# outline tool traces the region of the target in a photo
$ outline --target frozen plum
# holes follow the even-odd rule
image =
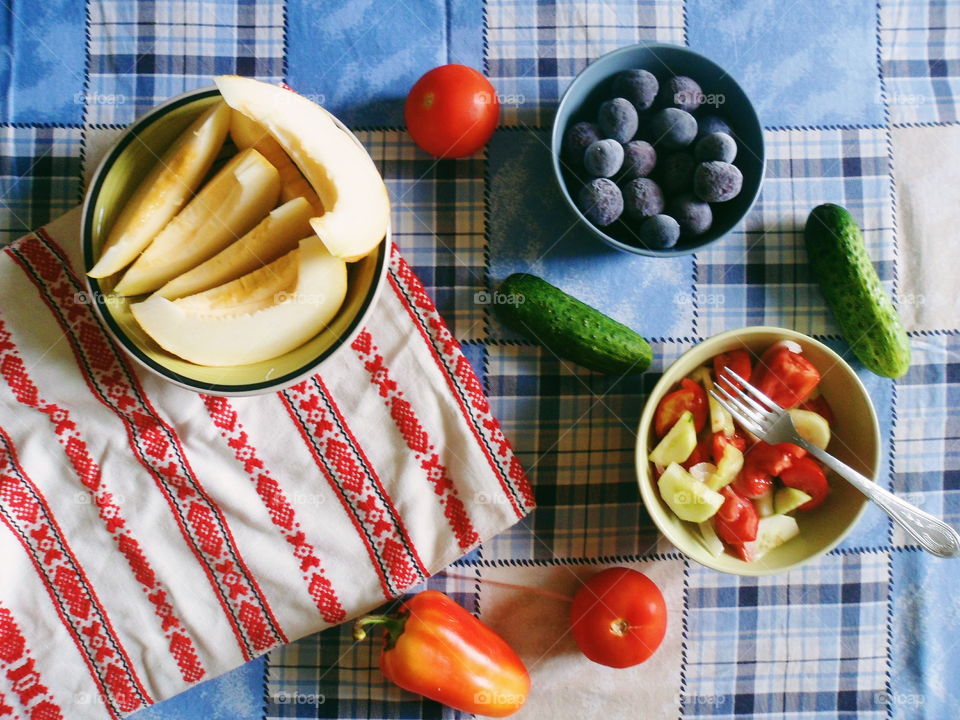
[[[652,249],[667,249],[676,245],[680,237],[680,227],[676,220],[668,215],[658,214],[643,221],[639,229],[639,240],[646,246]]]
[[[662,158],[657,164],[657,178],[662,189],[667,193],[671,195],[691,189],[693,184],[693,179],[696,162],[691,153],[685,151],[670,154]]]
[[[621,143],[625,143],[631,140],[637,132],[638,124],[638,114],[632,103],[620,96],[601,103],[598,113],[598,124],[601,134],[605,138],[611,138]]]
[[[685,193],[671,200],[665,212],[676,220],[680,228],[682,235],[689,237],[699,236],[709,230],[712,224],[712,211],[709,204],[698,199],[691,193]]]
[[[612,86],[613,94],[626,99],[632,103],[638,112],[648,110],[653,104],[659,91],[659,84],[657,78],[650,72],[641,69],[625,70],[617,75]]]
[[[733,137],[733,133],[727,122],[719,116],[714,114],[709,114],[698,117],[698,131],[697,140],[707,135],[720,132],[724,133]]]
[[[662,107],[671,107],[680,109],[690,113],[694,112],[703,102],[704,94],[699,84],[691,78],[686,76],[673,76],[660,89],[660,98]]]
[[[583,164],[585,170],[591,177],[611,177],[619,171],[624,162],[624,148],[618,141],[611,139],[597,140],[589,146],[584,153]]]
[[[675,108],[665,108],[652,116],[649,123],[648,132],[654,145],[668,149],[675,149],[685,147],[691,144],[697,133],[697,121],[691,114],[683,110]]]
[[[628,143],[624,146],[624,157],[621,177],[622,181],[630,180],[641,177],[647,177],[654,168],[657,160],[656,152],[650,144],[644,141],[636,140]]]
[[[699,164],[694,173],[694,192],[701,199],[708,202],[725,202],[737,196],[742,188],[743,177],[741,172],[736,166],[729,163],[718,161],[710,161]]]
[[[623,212],[624,204],[623,196],[619,188],[613,181],[606,178],[596,178],[582,186],[578,194],[578,206],[589,221],[601,228],[609,225],[619,218]]]
[[[737,156],[737,143],[729,134],[717,132],[704,136],[698,141],[695,147],[695,157],[699,162],[718,161],[732,163]]]
[[[563,147],[566,159],[577,166],[582,164],[585,151],[591,144],[601,139],[597,125],[589,122],[577,122],[569,127],[564,135]]]
[[[640,220],[656,215],[663,212],[665,202],[663,194],[660,188],[654,181],[647,178],[637,178],[626,183],[623,187],[623,202],[625,214],[631,219]]]

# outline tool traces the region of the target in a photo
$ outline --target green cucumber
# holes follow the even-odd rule
[[[757,536],[754,541],[744,543],[744,552],[751,561],[758,560],[770,551],[796,537],[799,533],[799,527],[796,520],[792,516],[786,515],[773,515],[759,519]]]
[[[658,480],[658,488],[662,498],[674,513],[682,520],[699,523],[707,520],[715,514],[725,501],[724,496],[707,488],[705,484],[696,480],[678,464],[674,463],[667,467]]]
[[[666,467],[673,463],[683,463],[690,457],[697,445],[697,437],[692,411],[685,411],[650,454],[648,459],[661,467]]]
[[[800,507],[811,500],[811,496],[807,493],[797,488],[787,487],[782,487],[777,490],[774,497],[774,509],[776,514],[787,514]]]
[[[875,269],[868,256],[860,228],[847,210],[834,204],[822,204],[809,214],[804,233],[809,262],[823,294],[852,350],[868,369],[881,376],[895,378],[903,376],[911,365],[909,339],[889,295],[883,289]]]
[[[500,286],[495,297],[494,310],[503,323],[543,346],[559,357],[565,358],[596,372],[624,375],[643,373],[652,362],[652,349],[645,339],[629,328],[538,277],[530,274],[518,273],[509,276]]]

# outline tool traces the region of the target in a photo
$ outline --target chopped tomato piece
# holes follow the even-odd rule
[[[802,490],[811,496],[811,500],[799,507],[800,510],[810,510],[819,506],[829,493],[829,486],[825,475],[819,464],[810,457],[806,456],[794,460],[790,467],[783,471],[780,478],[784,485]]]
[[[745,465],[732,484],[732,486],[737,493],[748,498],[756,498],[765,494],[773,485],[773,480],[770,474],[748,464]]]
[[[772,476],[780,476],[783,470],[790,466],[796,458],[804,457],[807,453],[805,449],[791,443],[781,443],[773,445],[759,440],[745,455],[745,465]]]
[[[746,438],[737,431],[734,435],[728,438],[723,431],[719,431],[713,434],[712,441],[712,456],[714,464],[718,464],[723,455],[724,449],[726,445],[731,444],[743,453],[746,448]]]
[[[742,378],[749,381],[752,373],[752,363],[750,355],[746,350],[739,349],[716,355],[713,360],[714,374],[714,378],[719,379],[722,368],[727,367]]]
[[[698,444],[685,462],[680,465],[688,470],[695,465],[706,462],[711,462],[711,451],[712,437],[708,434],[699,440]]]
[[[663,437],[686,410],[692,412],[696,431],[699,432],[703,427],[707,419],[708,407],[706,393],[700,384],[688,378],[683,378],[680,388],[664,396],[657,408],[655,416],[655,431],[658,437]]]
[[[762,357],[753,371],[750,383],[783,408],[794,408],[805,400],[816,387],[820,380],[820,374],[816,367],[800,352],[795,352],[785,345],[775,346]]]
[[[728,487],[720,491],[725,496],[725,501],[715,516],[715,527],[717,534],[724,542],[735,545],[756,540],[759,518],[757,512],[752,502],[740,496]]]
[[[817,413],[826,419],[829,425],[833,426],[834,420],[832,409],[826,399],[822,394],[814,398],[809,398],[800,404],[799,408]]]

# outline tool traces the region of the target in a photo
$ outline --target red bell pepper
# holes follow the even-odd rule
[[[357,619],[353,634],[358,641],[366,637],[368,627],[379,626],[384,629],[384,646],[380,656],[380,667],[385,676],[400,687],[465,712],[495,717],[511,715],[523,705],[530,687],[529,675],[521,660],[502,638],[445,594],[428,589],[408,599],[395,615],[370,615]]]

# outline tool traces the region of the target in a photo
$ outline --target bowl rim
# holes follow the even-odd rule
[[[348,327],[328,348],[305,364],[281,376],[252,383],[228,384],[200,382],[188,376],[173,371],[150,358],[127,336],[109,311],[103,307],[104,294],[98,279],[90,277],[87,272],[94,262],[92,242],[94,216],[93,209],[107,176],[121,154],[137,135],[142,130],[172,110],[199,100],[220,95],[219,89],[211,85],[187,91],[172,97],[151,108],[128,125],[103,157],[90,179],[82,207],[80,240],[84,266],[82,274],[97,314],[115,342],[119,343],[133,360],[149,371],[178,386],[192,391],[221,396],[238,397],[263,394],[284,389],[315,373],[320,365],[344,345],[350,343],[361,330],[383,289],[392,248],[392,231],[389,223],[384,239],[378,247],[379,254],[373,282],[358,311]],[[367,152],[364,146],[349,128],[328,112],[336,125]]]
[[[656,406],[663,395],[675,384],[676,380],[667,382],[668,371],[682,362],[706,343],[718,345],[728,340],[747,334],[776,333],[784,339],[812,345],[824,352],[845,369],[866,402],[875,450],[871,462],[873,469],[868,478],[875,483],[881,466],[882,455],[881,438],[876,412],[869,394],[856,372],[838,353],[817,339],[795,330],[774,326],[758,325],[724,331],[703,340],[687,350],[663,370],[662,375],[648,395],[638,423],[634,458],[638,485],[645,509],[661,534],[685,557],[710,569],[732,575],[751,577],[765,576],[788,572],[831,552],[845,539],[861,519],[869,504],[867,497],[862,497],[860,507],[847,525],[837,537],[816,553],[779,567],[772,568],[744,562],[742,570],[733,570],[689,555],[684,548],[682,539],[679,543],[671,528],[661,523],[658,513],[662,511],[659,505],[659,499],[654,495],[646,449],[647,440]],[[650,509],[656,504],[657,511]]]
[[[565,201],[580,222],[584,223],[591,233],[613,248],[625,252],[648,257],[676,257],[695,253],[727,237],[751,212],[759,197],[766,175],[766,149],[763,134],[764,128],[748,95],[732,75],[714,61],[684,45],[650,41],[643,41],[618,48],[595,58],[572,79],[561,97],[554,115],[551,134],[551,159],[555,178]],[[569,101],[571,91],[585,73],[598,63],[621,54],[627,54],[641,48],[654,50],[663,49],[683,51],[712,66],[722,73],[742,94],[746,100],[745,110],[749,113],[748,119],[759,127],[761,145],[757,154],[760,164],[760,174],[755,191],[742,215],[728,231],[710,240],[694,246],[658,250],[628,245],[612,237],[588,220],[579,209],[564,182],[560,158],[564,128],[559,127],[558,119]]]

